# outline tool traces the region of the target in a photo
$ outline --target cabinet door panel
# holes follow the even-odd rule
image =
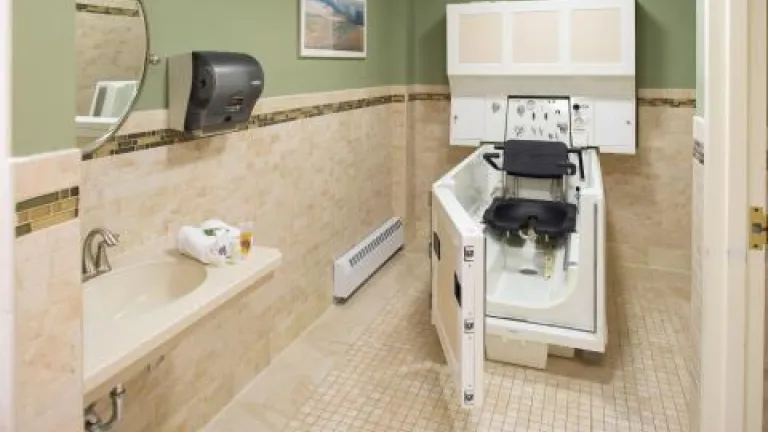
[[[623,100],[595,99],[594,104],[594,128],[595,144],[601,147],[601,151],[608,153],[617,153],[634,154],[636,150],[636,105],[634,100]]]
[[[573,0],[569,4],[568,16],[567,45],[568,56],[566,60],[572,73],[578,75],[606,75],[635,76],[635,3],[631,0]]]
[[[506,6],[505,2],[484,3],[451,4],[447,5],[447,65],[449,75],[490,75],[502,73],[506,60],[508,50],[505,46],[507,27],[505,12]]]
[[[594,9],[574,10],[571,15],[571,61],[575,63],[600,64],[619,64],[623,61],[622,43],[621,8],[607,8],[605,9]]]
[[[488,11],[487,13],[464,13],[459,15],[459,64],[498,64],[502,62],[503,24],[503,14]]]
[[[511,17],[511,51],[512,62],[516,64],[549,64],[561,62],[561,50],[560,41],[561,37],[560,14],[556,9],[551,11],[530,11],[512,12]]]
[[[452,109],[451,118],[451,142],[459,144],[468,144],[472,141],[479,142],[483,137],[485,126],[485,99],[473,97],[460,97],[452,99],[451,104]]]

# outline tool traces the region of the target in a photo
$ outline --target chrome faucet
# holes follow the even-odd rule
[[[83,282],[87,281],[112,270],[107,254],[107,247],[113,247],[119,244],[119,235],[105,228],[97,228],[90,231],[84,240],[82,256],[82,268]],[[93,243],[99,235],[103,239],[98,242],[96,254],[94,256],[93,247]]]

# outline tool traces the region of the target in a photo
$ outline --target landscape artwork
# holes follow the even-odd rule
[[[301,23],[302,27],[301,38],[301,55],[307,57],[330,57],[365,58],[367,49],[366,33],[367,19],[367,9],[366,0],[301,0]]]

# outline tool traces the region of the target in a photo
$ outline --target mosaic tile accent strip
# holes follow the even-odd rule
[[[694,140],[693,153],[693,157],[700,165],[704,165],[704,148],[703,144],[699,141],[698,140]]]
[[[135,17],[137,18],[141,16],[139,9],[132,9],[108,6],[95,5],[84,3],[76,3],[76,11],[80,12],[107,15],[116,16]]]
[[[56,225],[78,218],[79,204],[79,187],[72,187],[32,198],[16,203],[16,223],[15,232],[17,238]]]
[[[656,98],[637,98],[639,106],[661,107],[684,108],[695,108],[696,104],[695,99]],[[451,101],[451,95],[447,93],[413,93],[408,95],[408,101]]]
[[[389,95],[384,96],[325,104],[260,114],[251,118],[249,125],[257,127],[262,127],[304,119],[365,108],[394,103],[400,103],[405,101],[405,95]]]
[[[235,130],[224,132],[229,133],[264,127],[321,116],[396,103],[402,103],[407,100],[404,94],[395,94],[326,104],[303,107],[254,115],[246,124],[239,127]],[[109,140],[100,148],[92,154],[84,156],[84,160],[113,156],[128,153],[197,140],[202,138],[201,134],[166,129],[116,136]]]
[[[685,108],[696,108],[696,99],[685,99],[663,98],[638,98],[638,106],[655,107]]]
[[[451,97],[450,93],[412,93],[408,95],[408,101],[450,101]]]

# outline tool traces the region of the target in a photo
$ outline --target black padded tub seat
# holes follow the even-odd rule
[[[516,233],[528,226],[530,219],[535,219],[534,231],[540,235],[547,235],[553,238],[561,238],[575,231],[578,208],[575,204],[556,201],[549,201],[518,198],[496,198],[485,212],[483,218],[484,223],[491,228],[499,231]]]
[[[500,168],[494,161],[486,159],[494,168],[504,170],[508,175],[529,178],[556,179],[576,173],[576,167],[568,158],[568,148],[565,143],[560,142],[517,140],[505,141],[503,148],[503,164]],[[489,159],[498,159],[495,154]]]

